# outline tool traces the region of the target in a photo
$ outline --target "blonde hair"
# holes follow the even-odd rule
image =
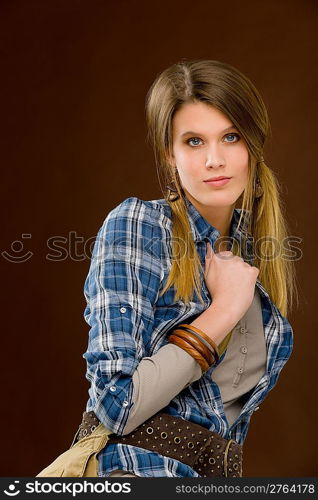
[[[274,173],[263,160],[263,151],[265,140],[270,132],[270,126],[267,111],[260,94],[248,78],[231,65],[216,60],[182,60],[166,69],[158,75],[149,90],[146,100],[146,118],[148,129],[148,139],[152,145],[158,170],[158,178],[163,180],[164,186],[173,183],[177,192],[174,200],[167,190],[162,192],[171,209],[173,228],[172,266],[162,294],[173,284],[176,290],[175,300],[182,299],[186,302],[190,300],[195,289],[202,302],[200,274],[203,271],[191,232],[184,193],[178,177],[169,160],[172,154],[172,122],[175,112],[184,104],[190,102],[204,102],[223,112],[237,128],[245,140],[249,154],[248,181],[243,193],[239,229],[243,224],[256,243],[262,242],[262,256],[256,255],[253,264],[259,268],[259,279],[282,314],[286,316],[296,294],[296,281],[294,265],[292,261],[280,257],[270,258],[273,242],[281,246],[288,234],[287,225],[284,215],[278,181]],[[263,193],[259,199],[255,197],[256,178],[259,180]],[[242,255],[243,249],[237,245],[232,248],[233,253]]]

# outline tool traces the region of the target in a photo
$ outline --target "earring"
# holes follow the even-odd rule
[[[170,201],[174,201],[178,199],[179,197],[179,195],[177,191],[173,185],[167,185],[166,188],[169,191],[168,196],[168,200]]]
[[[169,185],[166,185],[166,189],[169,191],[168,198],[169,201],[174,201],[178,199],[179,198],[179,194],[177,189],[176,188],[176,184],[175,180],[172,180]],[[177,175],[177,169],[175,166],[175,179]]]
[[[257,177],[256,179],[254,191],[254,195],[255,199],[256,199],[260,198],[263,194],[264,192],[260,182],[260,179]],[[257,161],[257,164],[264,163],[264,161],[265,161],[263,156],[261,156],[259,161]]]
[[[262,186],[261,186],[259,178],[256,179],[255,189],[255,193],[254,195],[255,199],[256,199],[260,198],[263,194],[264,192]]]

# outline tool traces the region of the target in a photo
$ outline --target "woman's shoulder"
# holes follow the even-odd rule
[[[97,239],[104,245],[106,241],[108,245],[116,244],[126,248],[131,248],[143,249],[156,258],[162,258],[162,243],[169,241],[172,233],[172,222],[169,216],[169,205],[164,199],[154,200],[143,200],[137,197],[130,197],[125,199],[109,211],[98,232]]]
[[[146,222],[151,223],[153,227],[157,224],[159,226],[166,226],[171,224],[171,210],[169,205],[165,199],[143,200],[137,197],[128,197],[122,201],[112,209],[108,213],[104,221],[104,224],[109,221],[115,219],[121,219],[129,221],[141,222]]]
[[[101,248],[104,248],[106,242],[108,250],[112,244],[120,248],[123,253],[127,252],[131,256],[136,251],[145,258],[148,255],[157,261],[162,259],[165,252],[165,248],[170,237],[172,224],[169,214],[169,205],[164,199],[160,200],[143,200],[136,197],[130,197],[123,200],[110,211],[108,213],[98,233],[97,238],[101,243]]]

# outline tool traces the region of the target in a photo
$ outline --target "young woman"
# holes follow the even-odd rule
[[[84,315],[90,327],[88,349],[83,355],[87,363],[87,377],[91,384],[87,406],[76,439],[89,435],[100,421],[112,433],[106,445],[98,454],[99,476],[177,477],[242,476],[242,448],[251,417],[274,386],[292,350],[293,331],[286,317],[295,291],[294,264],[282,256],[287,235],[276,178],[263,157],[264,142],[269,131],[268,116],[262,98],[247,77],[230,65],[215,60],[194,60],[175,63],[157,76],[147,95],[146,116],[160,177],[166,187],[163,198],[147,201],[134,197],[127,198],[108,214],[98,233],[84,290],[87,303]]]

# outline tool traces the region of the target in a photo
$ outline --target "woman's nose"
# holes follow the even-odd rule
[[[205,149],[206,153],[206,166],[216,168],[225,164],[224,153],[225,152],[221,149],[220,145],[214,142],[215,143],[209,143],[207,148]]]
[[[209,152],[207,155],[206,162],[206,167],[210,167],[215,168],[222,166],[226,165],[225,164],[224,158],[219,154],[218,154],[214,151],[213,153]]]

